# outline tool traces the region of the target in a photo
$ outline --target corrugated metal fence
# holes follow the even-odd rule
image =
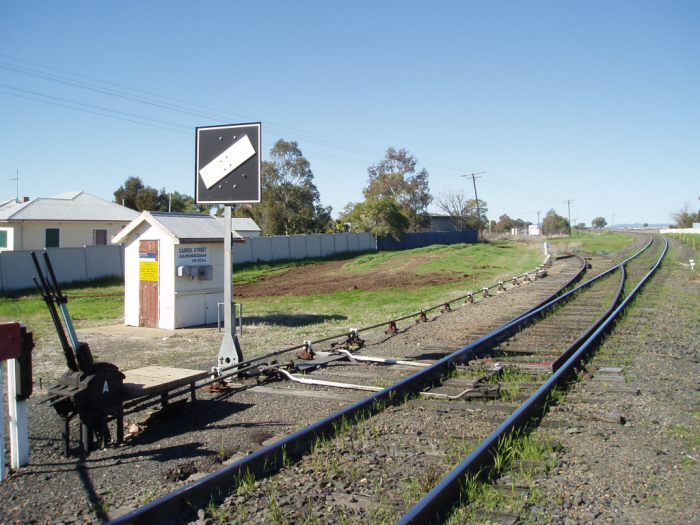
[[[377,239],[377,250],[406,250],[440,244],[447,245],[463,243],[475,243],[478,239],[477,232],[472,229],[467,231],[445,232],[427,232],[407,233],[403,235],[402,239],[398,241],[393,237],[389,236]]]
[[[48,253],[59,283],[66,283],[76,281],[88,281],[103,277],[111,276],[123,278],[124,272],[124,257],[122,245],[109,245],[105,246],[90,246],[71,248],[50,248],[46,250]],[[7,291],[30,288],[36,288],[32,278],[37,274],[31,256],[31,251],[5,251],[0,253],[0,290]],[[43,267],[45,262],[38,249],[37,254]]]

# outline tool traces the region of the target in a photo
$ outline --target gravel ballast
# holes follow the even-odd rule
[[[564,445],[554,472],[538,481],[551,495],[552,504],[525,508],[519,518],[525,522],[550,523],[646,523],[642,518],[656,519],[658,523],[693,523],[698,507],[691,497],[698,486],[697,465],[689,457],[697,457],[698,374],[698,349],[697,306],[666,291],[680,289],[684,297],[697,297],[699,284],[677,261],[688,255],[677,253],[679,243],[662,269],[615,333],[632,323],[624,342],[634,340],[633,349],[618,351],[630,385],[640,387],[640,395],[585,391],[595,380],[582,383],[550,417],[559,418],[571,427],[541,430],[557,437]],[[44,397],[38,388],[30,401],[30,465],[12,474],[0,488],[0,523],[99,523],[131,508],[135,508],[268,443],[349,405],[350,392],[322,398],[266,395],[255,391],[255,380],[242,380],[234,394],[199,393],[197,404],[187,404],[181,414],[167,418],[155,411],[135,413],[126,418],[127,430],[134,430],[123,447],[109,447],[86,456],[62,458],[57,416],[52,408],[38,404]],[[388,344],[381,330],[366,334],[365,356],[375,352],[390,357],[414,357],[430,353],[436,347],[461,346],[454,336],[454,322],[460,323],[460,332],[479,329],[534,302],[535,287],[546,279],[430,319],[431,323],[399,325],[403,333]],[[172,363],[172,355],[178,355],[177,366],[206,369],[221,337],[213,332],[184,332],[183,337],[153,338],[85,332],[79,336],[99,352],[101,360],[117,362],[123,370],[153,364]],[[295,473],[303,493],[312,490],[316,495],[345,492],[345,508],[361,505],[366,486],[343,479],[329,480],[330,488],[320,480],[305,479],[303,471]],[[337,452],[344,461],[373,460],[392,454],[390,444],[385,451],[364,451],[361,439]],[[251,507],[248,522],[271,522],[269,504],[249,497],[232,503]],[[590,412],[624,412],[625,425],[575,418]],[[245,348],[246,338],[270,339],[263,326],[247,326],[242,340]],[[43,362],[47,377],[55,377],[61,369],[60,353],[53,363]],[[41,349],[54,348],[49,340],[39,342],[35,357],[41,362]],[[396,432],[396,447],[402,449],[406,428]],[[295,329],[293,343],[312,337]],[[298,503],[290,493],[288,505],[308,504],[308,498]],[[283,383],[273,383],[274,388],[293,388]],[[446,423],[448,414],[435,425]],[[206,512],[199,521],[207,522]]]

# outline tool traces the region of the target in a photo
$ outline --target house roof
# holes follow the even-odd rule
[[[171,238],[175,244],[195,242],[224,242],[224,228],[223,219],[209,214],[155,212],[144,211],[116,235],[112,239],[113,243],[124,242],[131,233],[139,226],[145,222],[149,224]],[[241,236],[232,230],[232,242],[244,242]]]
[[[48,222],[77,221],[102,222],[124,222],[132,220],[139,215],[136,211],[81,191],[63,193],[51,198],[36,198],[24,203],[19,203],[13,200],[0,204],[0,221],[44,221]]]
[[[236,231],[243,232],[260,232],[261,228],[250,218],[232,217],[232,229]]]

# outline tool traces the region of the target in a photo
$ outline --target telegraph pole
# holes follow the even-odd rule
[[[561,202],[567,203],[568,211],[569,231],[569,236],[571,236],[571,226],[570,207],[570,203],[576,201],[574,200],[565,200]]]
[[[477,210],[478,228],[479,226],[480,237],[482,244],[484,243],[483,232],[483,228],[482,228],[480,212],[477,193],[475,181],[477,175],[487,173],[484,171],[480,172],[475,172],[467,175],[463,174],[462,177],[471,177],[473,182],[475,194],[475,199]]]
[[[542,212],[538,211],[537,214],[538,218],[537,216],[537,226],[539,230],[540,227],[540,213]]]

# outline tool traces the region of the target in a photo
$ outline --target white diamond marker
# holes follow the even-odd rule
[[[216,184],[257,153],[256,152],[247,134],[240,139],[200,170],[199,173],[208,190]]]

